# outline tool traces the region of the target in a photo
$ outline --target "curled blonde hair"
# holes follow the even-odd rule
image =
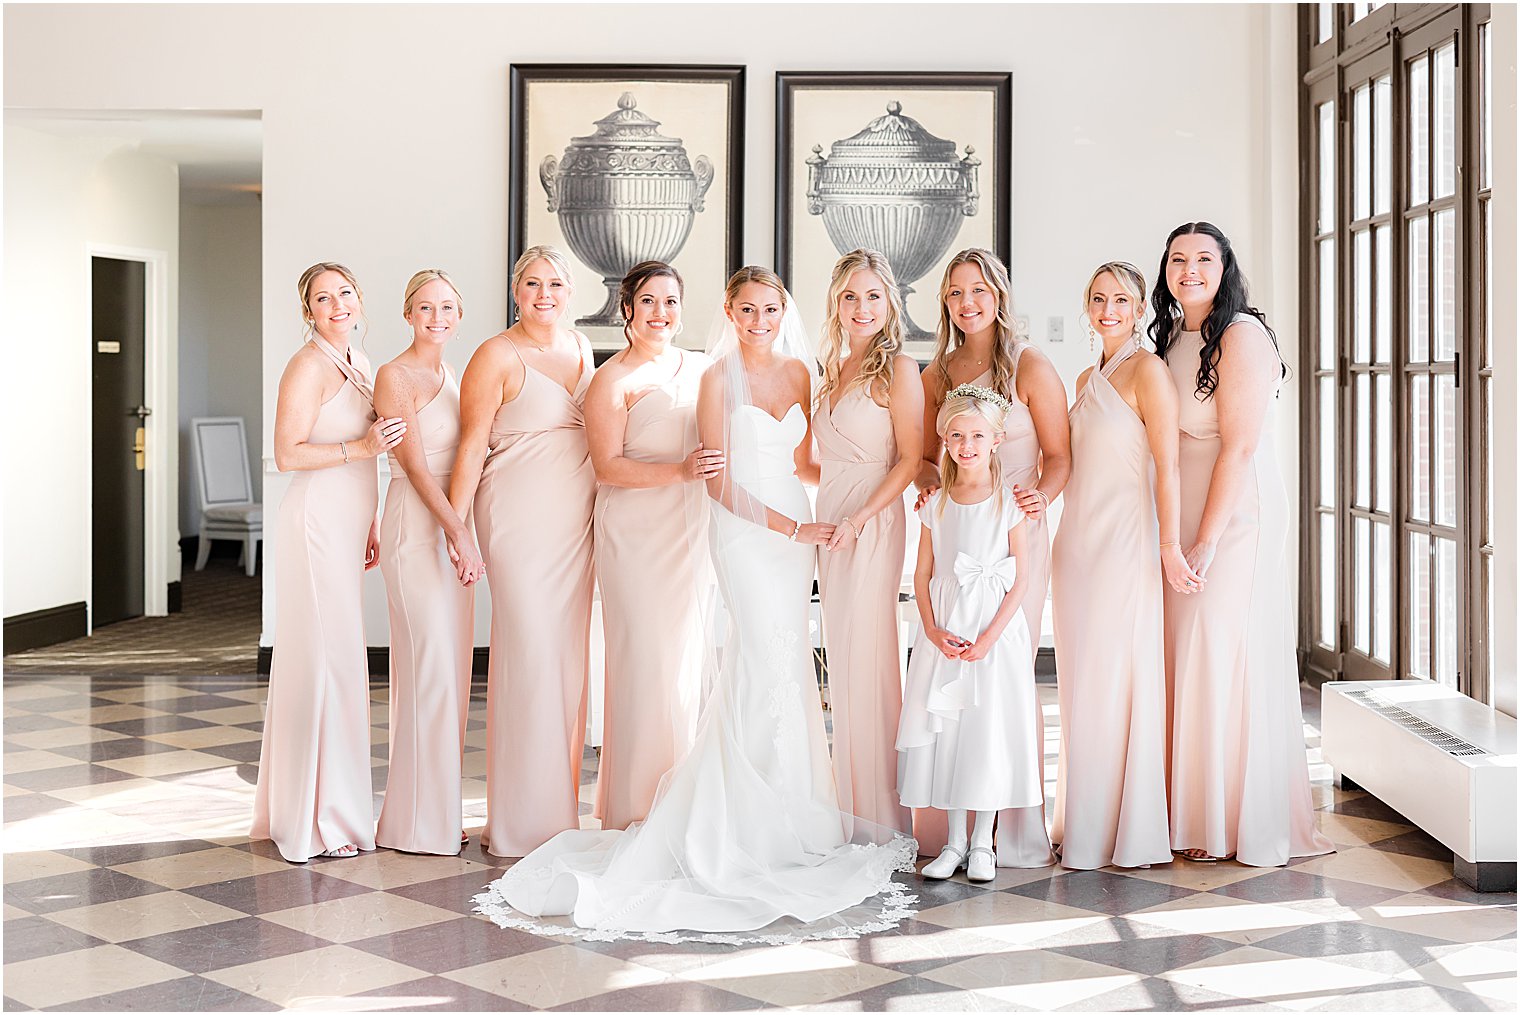
[[[984,419],[999,435],[1006,434],[1006,411],[990,398],[980,397],[961,388],[946,398],[936,417],[936,430],[943,444],[940,459],[941,487],[936,508],[936,516],[942,515],[950,496],[950,491],[957,481],[960,469],[943,438],[951,422],[961,416],[974,415]],[[1001,462],[994,449],[989,464],[997,506],[1001,511],[1002,483]]]
[[[779,293],[783,311],[787,304],[787,294],[784,283],[778,274],[771,269],[763,266],[749,265],[741,268],[730,277],[725,287],[724,305],[730,305],[744,285],[754,282],[771,287]]]
[[[332,271],[341,275],[353,288],[360,302],[360,319],[365,325],[367,331],[367,319],[363,311],[363,292],[352,270],[339,262],[317,262],[303,271],[298,280],[298,291],[302,316],[304,324],[303,339],[308,332],[315,332],[310,314],[310,289],[316,278],[325,272]]]
[[[893,378],[895,356],[901,351],[904,340],[903,312],[900,292],[890,265],[884,255],[874,250],[859,248],[846,254],[837,261],[832,272],[827,311],[820,344],[819,357],[823,370],[823,377],[815,398],[815,406],[825,405],[832,392],[840,387],[840,355],[845,343],[844,329],[838,310],[840,299],[851,277],[858,271],[873,271],[883,282],[887,303],[887,313],[881,328],[871,340],[862,356],[861,369],[850,385],[863,385],[869,395],[874,390],[889,391]]]
[[[967,263],[977,266],[985,280],[997,296],[996,328],[991,358],[992,387],[1010,399],[1014,397],[1015,350],[1018,340],[1015,324],[1011,294],[1011,282],[1006,268],[995,254],[983,248],[966,248],[952,257],[945,268],[939,290],[940,316],[936,336],[936,345],[931,364],[937,369],[944,388],[950,389],[951,380],[945,361],[948,354],[964,344],[966,336],[954,322],[947,305],[947,298],[954,269]]]
[[[1107,273],[1113,275],[1121,290],[1135,301],[1136,312],[1135,316],[1134,337],[1137,343],[1141,340],[1144,330],[1144,320],[1147,310],[1146,286],[1144,277],[1138,268],[1129,262],[1119,261],[1108,261],[1093,271],[1083,292],[1083,314],[1087,314],[1094,284],[1101,275]]]
[[[540,259],[547,260],[570,289],[574,289],[573,277],[568,258],[556,247],[544,243],[530,247],[523,251],[514,264],[511,275],[511,287],[514,291],[522,282],[528,268],[532,263]]]
[[[463,303],[458,289],[450,276],[442,269],[422,269],[414,274],[408,282],[404,291],[402,314],[406,316],[411,313],[417,292],[429,282],[436,280],[445,282],[455,294],[455,303],[460,316],[463,317]]]

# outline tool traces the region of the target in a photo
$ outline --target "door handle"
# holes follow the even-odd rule
[[[141,420],[151,416],[152,410],[144,405],[140,404],[136,408],[128,411],[128,415],[134,415]]]
[[[135,457],[135,466],[138,471],[145,471],[145,428],[140,426],[135,431],[133,450]]]

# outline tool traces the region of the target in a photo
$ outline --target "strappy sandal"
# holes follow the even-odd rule
[[[967,852],[967,881],[982,883],[993,881],[996,875],[996,861],[995,854],[992,849],[985,847],[974,847]],[[985,854],[987,858],[985,875],[980,869],[973,873],[973,867],[980,867],[980,864],[973,864],[971,858],[979,854]]]
[[[967,852],[947,845],[936,859],[925,865],[921,872],[922,877],[931,880],[944,880],[950,878],[959,870],[967,865]],[[946,872],[938,873],[944,868],[936,868],[937,864],[948,859],[953,860],[952,866]],[[935,868],[936,873],[931,873],[931,868]]]
[[[1200,849],[1191,850],[1173,850],[1173,855],[1180,858],[1191,862],[1209,864],[1227,862],[1235,858],[1234,852],[1222,857],[1212,855]],[[1191,855],[1195,852],[1201,855]]]
[[[357,856],[360,851],[356,845],[352,844],[345,844],[345,845],[325,851],[320,856],[331,858],[351,858]]]

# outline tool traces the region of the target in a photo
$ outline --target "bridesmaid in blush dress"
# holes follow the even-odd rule
[[[703,450],[697,434],[696,405],[702,375],[711,363],[705,355],[672,346],[681,329],[683,282],[674,268],[656,260],[636,265],[623,280],[620,297],[628,347],[609,358],[594,374],[585,398],[587,440],[598,481],[594,518],[596,572],[601,594],[606,651],[605,703],[595,812],[605,829],[622,829],[646,817],[661,779],[688,751],[695,733],[703,675],[702,587],[712,585],[707,550],[707,496],[703,483],[723,468],[723,452]]]
[[[592,589],[592,515],[595,479],[587,448],[582,403],[593,370],[590,344],[583,335],[560,327],[572,290],[565,256],[550,246],[535,246],[524,252],[513,269],[513,293],[520,315],[518,323],[480,345],[466,369],[461,386],[461,436],[449,498],[461,517],[473,506],[475,528],[489,573],[492,610],[487,719],[487,816],[481,847],[496,856],[521,857],[561,831],[578,827],[578,789],[584,739]]]
[[[1006,268],[991,251],[970,247],[951,258],[940,285],[941,311],[935,354],[923,377],[925,396],[924,456],[917,482],[920,490],[919,506],[939,488],[938,456],[942,447],[934,425],[947,391],[964,382],[988,387],[1010,401],[1005,437],[998,451],[1003,477],[1028,519],[1025,556],[1020,565],[1030,582],[1020,610],[1028,627],[1030,652],[1037,653],[1049,580],[1049,538],[1044,512],[1065,486],[1072,467],[1065,387],[1049,358],[1015,335],[1010,281]],[[997,864],[1006,867],[1039,867],[1053,862],[1042,806],[1000,810],[997,821]],[[915,816],[915,828],[922,849],[943,845],[944,835]],[[1037,713],[1036,743],[1044,743],[1043,718]]]
[[[390,632],[390,750],[387,789],[376,832],[376,844],[410,853],[457,854],[462,846],[461,766],[470,690],[473,643],[473,585],[483,567],[470,529],[450,505],[446,493],[459,437],[459,385],[442,356],[445,345],[456,335],[463,306],[451,279],[442,271],[430,269],[415,273],[405,289],[403,315],[414,331],[411,347],[376,373],[376,409],[405,419],[412,437],[391,450],[391,475],[380,532],[380,567],[385,580]]]
[[[374,418],[367,361],[348,341],[362,319],[362,294],[349,268],[324,261],[305,270],[298,283],[302,312],[314,337],[292,357],[280,381],[273,442],[278,469],[295,473],[279,508],[275,542],[275,642],[250,836],[273,840],[283,858],[298,863],[319,855],[346,857],[375,848],[370,757],[369,681],[361,604],[361,577],[378,559],[376,457],[398,444],[407,430],[402,418]]]
[[[1145,280],[1133,265],[1114,261],[1100,266],[1091,277],[1084,297],[1089,333],[1103,342],[1098,363],[1081,374],[1070,415],[1073,467],[1052,552],[1053,615],[1061,718],[1060,758],[1051,837],[1061,845],[1062,866],[1086,870],[1107,866],[1136,867],[1171,861],[1165,782],[1165,680],[1162,635],[1162,573],[1175,589],[1188,593],[1201,583],[1178,549],[1177,399],[1166,364],[1140,345],[1145,306]]]
[[[1152,298],[1157,315],[1149,330],[1179,392],[1180,543],[1189,566],[1208,583],[1194,595],[1165,593],[1165,643],[1169,693],[1172,698],[1170,793],[1172,848],[1189,860],[1212,861],[1233,857],[1251,866],[1282,866],[1294,857],[1329,853],[1334,847],[1317,829],[1308,778],[1289,594],[1287,543],[1289,504],[1276,457],[1274,435],[1277,394],[1285,371],[1273,334],[1249,301],[1246,282],[1225,234],[1207,221],[1181,225],[1169,235]]]
[[[902,702],[898,636],[898,608],[906,541],[903,493],[918,471],[922,442],[922,391],[916,361],[901,352],[903,339],[901,297],[886,257],[875,251],[858,249],[840,259],[833,270],[820,354],[824,377],[814,400],[814,434],[821,477],[817,498],[817,515],[834,523],[833,537],[819,556],[819,584],[833,732],[833,763],[840,808],[887,832],[909,833],[912,819],[898,797],[896,740]]]

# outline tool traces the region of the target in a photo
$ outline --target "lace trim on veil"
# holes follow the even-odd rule
[[[783,945],[813,940],[852,939],[893,929],[916,912],[918,897],[909,886],[893,880],[894,873],[915,871],[918,845],[913,838],[898,836],[888,843],[859,845],[853,848],[874,852],[869,867],[874,891],[859,903],[823,921],[809,924],[787,918],[749,932],[706,932],[682,930],[664,932],[576,927],[571,917],[535,918],[523,915],[506,901],[505,886],[530,880],[546,880],[554,875],[551,867],[538,867],[530,873],[519,873],[515,865],[474,898],[475,910],[503,928],[521,930],[540,936],[559,936],[595,942],[627,940],[669,944],[690,943]]]

